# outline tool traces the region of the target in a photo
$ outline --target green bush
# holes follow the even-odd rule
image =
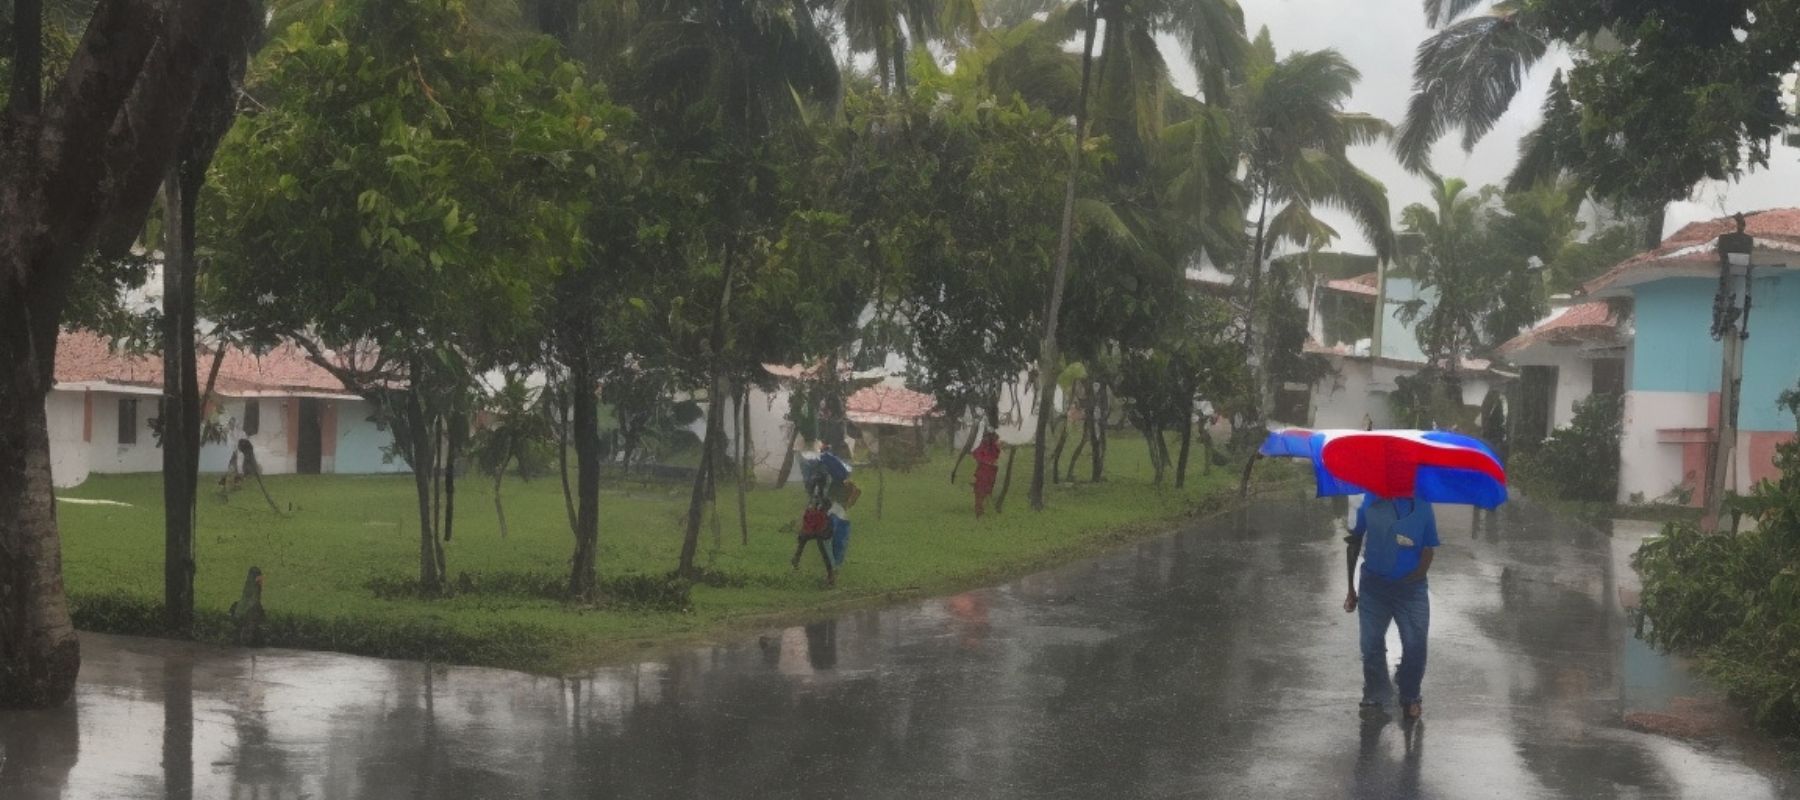
[[[1530,492],[1535,489],[1565,500],[1611,503],[1616,499],[1620,466],[1619,445],[1622,428],[1622,400],[1618,395],[1596,394],[1575,404],[1575,415],[1570,425],[1556,430],[1537,448],[1524,452],[1525,448],[1517,448],[1510,469],[1513,480]]]
[[[1660,537],[1647,542],[1634,558],[1645,585],[1636,621],[1639,635],[1661,648],[1699,655],[1703,669],[1752,710],[1757,722],[1780,734],[1800,737],[1800,443],[1788,443],[1778,449],[1779,481],[1759,484],[1745,505],[1756,515],[1757,530],[1739,534],[1704,534],[1689,523],[1671,523]],[[1783,402],[1800,400],[1791,392]]]

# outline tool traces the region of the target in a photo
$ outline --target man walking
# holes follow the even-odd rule
[[[1345,612],[1359,612],[1364,685],[1361,707],[1364,715],[1376,715],[1393,698],[1394,682],[1398,682],[1399,704],[1407,720],[1417,720],[1422,714],[1421,685],[1426,663],[1430,608],[1427,577],[1439,539],[1431,506],[1410,498],[1389,499],[1367,496],[1345,540],[1347,544],[1346,564],[1350,587],[1344,603]],[[1398,670],[1390,681],[1385,639],[1390,624],[1397,625],[1403,650]],[[1356,573],[1359,553],[1363,562],[1360,597]]]

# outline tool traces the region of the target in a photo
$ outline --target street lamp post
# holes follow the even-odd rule
[[[1710,466],[1705,485],[1705,512],[1702,525],[1709,532],[1716,532],[1720,524],[1725,494],[1732,489],[1731,468],[1736,440],[1740,390],[1742,380],[1744,341],[1749,337],[1748,322],[1751,305],[1751,278],[1754,238],[1744,232],[1746,219],[1741,213],[1736,215],[1736,231],[1721,235],[1717,242],[1720,265],[1720,280],[1713,311],[1712,337],[1722,342],[1722,370],[1717,419]],[[1741,304],[1737,285],[1742,280]]]

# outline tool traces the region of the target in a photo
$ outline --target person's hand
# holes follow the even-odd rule
[[[1427,574],[1425,568],[1417,568],[1401,580],[1405,583],[1419,583],[1425,580]]]
[[[1356,610],[1358,602],[1358,596],[1353,589],[1348,591],[1343,604],[1344,612],[1351,613]]]

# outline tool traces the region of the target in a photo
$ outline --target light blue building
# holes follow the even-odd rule
[[[1634,310],[1627,358],[1620,500],[1684,497],[1700,506],[1718,421],[1723,346],[1711,336],[1714,302],[1720,283],[1719,236],[1736,229],[1732,217],[1691,224],[1667,238],[1661,247],[1624,262],[1585,287],[1595,297],[1631,297]],[[1775,446],[1795,438],[1796,419],[1778,404],[1778,396],[1800,384],[1800,274],[1792,268],[1800,265],[1800,209],[1780,209],[1746,215],[1746,232],[1757,240],[1751,262],[1749,338],[1745,340],[1737,438],[1728,486],[1741,493],[1774,474]]]

